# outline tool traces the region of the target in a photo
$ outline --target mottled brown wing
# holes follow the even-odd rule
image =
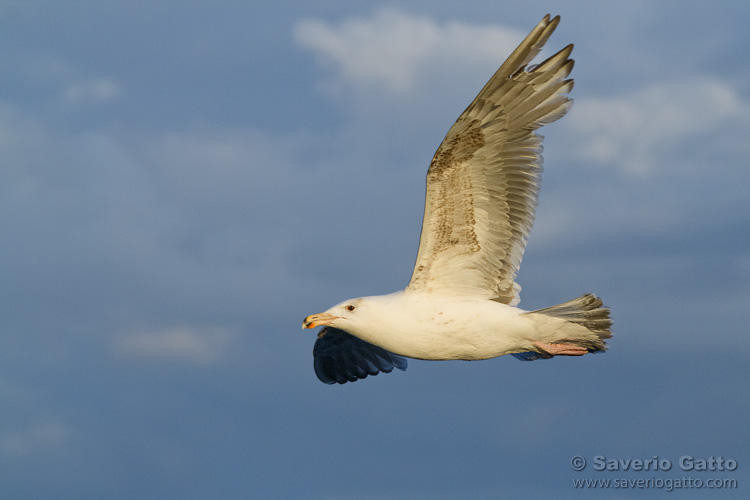
[[[416,265],[407,289],[482,297],[516,305],[520,288],[515,281],[535,213],[542,172],[542,138],[535,130],[562,117],[573,102],[566,96],[573,88],[573,80],[566,79],[573,67],[570,45],[537,66],[527,70],[526,66],[537,55],[560,21],[547,15],[515,50],[450,129],[432,161],[427,176],[425,211]]]

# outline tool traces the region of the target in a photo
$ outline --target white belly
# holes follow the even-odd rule
[[[457,300],[453,298],[442,298],[416,293],[400,293],[366,299],[378,299],[371,303],[377,311],[376,318],[368,314],[369,320],[351,327],[350,333],[397,354],[414,358],[436,360],[460,359],[469,360],[487,359],[509,353],[530,350],[534,327],[532,322],[521,315],[524,311],[514,307],[483,299]]]

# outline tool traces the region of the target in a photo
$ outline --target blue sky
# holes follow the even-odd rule
[[[0,402],[0,498],[195,499],[280,498],[345,499],[630,498],[641,495],[706,498],[706,490],[576,490],[574,478],[736,478],[740,489],[710,492],[713,498],[745,498],[750,477],[748,370],[750,281],[750,70],[747,2],[370,2],[0,2]],[[615,336],[607,354],[524,364],[510,357],[480,362],[410,362],[409,370],[332,388],[317,381],[312,370],[313,332],[299,330],[302,318],[349,297],[386,293],[405,287],[416,255],[427,165],[447,129],[517,43],[548,11],[563,18],[543,55],[575,42],[575,106],[563,120],[545,128],[545,175],[536,222],[520,274],[522,307],[532,310],[595,291],[613,310]],[[571,470],[570,460],[576,456],[624,459],[668,458],[676,465],[671,471],[621,473]],[[733,458],[740,466],[735,472],[682,472],[676,462],[684,456]]]

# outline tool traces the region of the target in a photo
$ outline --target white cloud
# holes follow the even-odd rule
[[[15,77],[29,85],[35,87],[53,84],[59,93],[57,97],[66,105],[76,105],[86,103],[101,103],[117,98],[121,95],[122,85],[110,77],[92,74],[74,62],[61,58],[56,58],[40,56],[17,62]]]
[[[39,449],[43,449],[62,444],[67,440],[68,432],[64,426],[56,422],[49,422],[47,423],[34,425],[24,430],[13,433],[6,433],[0,442],[3,451],[15,453],[28,453]]]
[[[160,331],[131,333],[116,340],[115,349],[119,355],[129,358],[171,360],[200,364],[209,364],[222,358],[228,351],[233,336],[231,332],[223,328],[196,329],[187,327],[177,327]]]
[[[120,85],[116,82],[107,78],[98,78],[87,81],[71,84],[64,90],[63,97],[64,101],[68,104],[95,103],[99,103],[111,100],[117,97],[120,93]]]
[[[419,78],[436,67],[455,64],[460,68],[488,62],[492,65],[502,61],[523,38],[524,32],[494,25],[473,25],[454,21],[440,23],[428,17],[412,15],[393,9],[384,9],[377,12],[370,18],[348,18],[337,24],[330,24],[320,19],[306,19],[297,24],[294,31],[295,40],[302,46],[315,52],[323,63],[334,68],[338,84],[361,86],[381,86],[394,93],[404,93],[414,88]]]
[[[697,77],[658,83],[623,96],[604,98],[579,98],[570,117],[569,126],[584,138],[580,150],[584,159],[596,164],[617,166],[624,173],[632,175],[648,175],[656,169],[669,169],[669,164],[675,164],[674,152],[694,141],[708,142],[709,137],[715,138],[723,133],[737,138],[735,146],[744,146],[743,136],[747,136],[749,103],[729,84],[712,78]],[[738,126],[745,131],[737,133]]]

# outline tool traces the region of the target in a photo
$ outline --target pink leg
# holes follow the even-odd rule
[[[536,341],[532,343],[541,350],[553,356],[557,355],[578,356],[589,353],[587,348],[571,344],[545,343]]]

